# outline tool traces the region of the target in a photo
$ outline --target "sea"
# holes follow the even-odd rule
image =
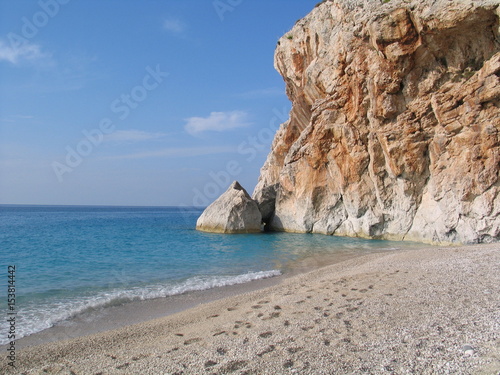
[[[96,312],[138,301],[161,299],[238,284],[289,274],[306,269],[310,259],[327,259],[331,263],[346,257],[362,255],[372,252],[389,251],[409,247],[407,243],[346,238],[322,235],[281,233],[241,234],[226,235],[206,233],[195,230],[195,224],[203,209],[179,207],[33,206],[0,205],[0,301],[1,305],[0,334],[0,345],[7,344],[10,326],[9,317],[15,315],[15,334],[17,339],[40,332],[91,311]]]

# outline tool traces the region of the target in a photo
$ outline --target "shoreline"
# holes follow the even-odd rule
[[[486,245],[409,249],[369,254],[326,266],[304,274],[282,277],[279,283],[268,287],[200,304],[192,308],[153,320],[87,336],[21,349],[16,354],[17,371],[12,372],[4,359],[0,365],[1,372],[13,373],[31,370],[54,372],[97,373],[141,373],[176,372],[191,373],[247,371],[251,373],[288,373],[294,370],[303,373],[354,373],[368,368],[373,373],[400,373],[407,369],[419,373],[445,373],[446,368],[453,373],[490,373],[500,370],[500,350],[498,346],[499,271],[500,243]],[[472,352],[465,352],[470,345]]]
[[[23,337],[16,340],[16,349],[23,349],[28,347],[81,337],[112,330],[164,317],[193,308],[199,305],[218,300],[266,288],[275,285],[288,278],[315,270],[323,267],[370,254],[374,254],[395,251],[392,247],[378,250],[372,250],[360,249],[356,252],[350,251],[344,251],[327,254],[314,254],[292,262],[281,275],[249,281],[244,283],[228,285],[201,290],[195,290],[176,295],[143,300],[128,301],[120,305],[101,307],[79,314],[43,330]],[[402,249],[408,250],[415,247],[419,248],[429,246],[416,243],[405,243]],[[9,344],[1,344],[0,350],[5,351]]]
[[[229,285],[203,290],[192,291],[166,297],[143,300],[130,301],[120,305],[100,308],[94,311],[81,314],[68,320],[60,322],[51,327],[16,340],[16,349],[20,349],[87,336],[94,334],[105,332],[165,317],[191,309],[203,304],[269,287],[278,283],[285,276],[281,275],[263,279],[254,280],[240,284]],[[4,351],[8,345],[0,345],[0,350]]]

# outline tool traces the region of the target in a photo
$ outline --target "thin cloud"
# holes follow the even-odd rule
[[[187,123],[184,128],[189,134],[194,135],[207,131],[217,131],[219,132],[244,127],[250,124],[246,121],[247,113],[243,111],[232,111],[230,112],[211,112],[208,117],[193,117],[186,119]]]
[[[135,159],[154,158],[177,157],[175,158],[184,157],[191,157],[224,153],[229,153],[236,152],[236,147],[228,146],[224,146],[220,147],[214,146],[216,147],[205,147],[183,148],[169,148],[153,151],[122,155],[111,156],[102,158],[105,160],[114,160]]]
[[[6,61],[12,64],[16,65],[22,62],[38,62],[42,61],[45,63],[52,63],[51,59],[51,55],[42,51],[41,47],[37,44],[27,43],[17,46],[10,45],[4,41],[0,40],[0,61]]]
[[[161,138],[167,134],[161,133],[154,133],[146,132],[138,130],[119,130],[121,131],[116,131],[110,134],[105,136],[104,141],[119,142],[136,142],[149,140]]]
[[[0,122],[4,122],[13,123],[20,121],[27,120],[33,120],[35,117],[31,115],[8,115],[8,116],[1,118],[0,117]]]
[[[163,24],[163,28],[166,30],[175,34],[179,34],[185,31],[187,27],[185,23],[178,19],[174,18],[169,18],[164,20]]]

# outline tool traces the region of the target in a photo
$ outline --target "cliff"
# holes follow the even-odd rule
[[[500,235],[499,135],[500,127],[500,43],[499,26],[500,4],[498,0],[456,1],[437,0],[409,1],[400,0],[371,1],[332,0],[319,3],[310,14],[296,23],[292,30],[279,40],[275,55],[275,67],[283,77],[292,107],[289,120],[281,125],[272,144],[272,149],[263,167],[253,198],[257,201],[267,228],[280,231],[309,232],[349,236],[442,243],[464,243],[497,241]]]

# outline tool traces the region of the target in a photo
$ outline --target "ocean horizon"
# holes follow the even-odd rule
[[[195,291],[201,291],[273,277],[294,272],[312,257],[331,259],[359,255],[377,251],[387,251],[410,247],[415,244],[318,235],[272,232],[256,234],[224,235],[195,231],[195,223],[204,208],[192,207],[94,206],[0,205],[0,266],[3,271],[1,299],[7,301],[9,266],[15,266],[16,339],[28,336],[90,312],[95,316],[107,308],[123,305],[132,302],[175,296]],[[7,344],[9,324],[5,318],[0,324],[0,345]],[[6,317],[9,308],[5,302],[2,308]]]

